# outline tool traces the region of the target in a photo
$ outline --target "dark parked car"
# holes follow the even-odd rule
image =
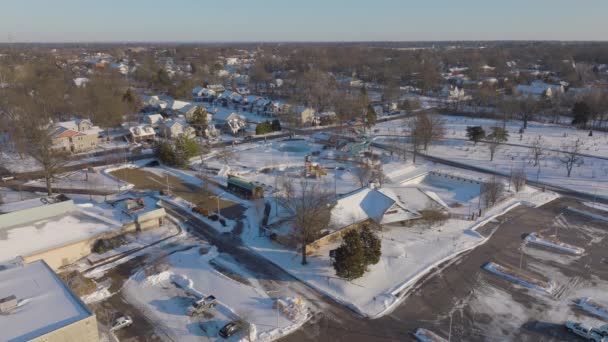
[[[227,338],[233,335],[242,329],[243,325],[241,322],[237,321],[232,321],[220,329],[219,334],[222,338]]]

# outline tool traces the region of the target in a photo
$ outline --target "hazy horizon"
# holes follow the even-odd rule
[[[0,23],[0,42],[70,43],[167,42],[201,43],[236,42],[353,42],[388,41],[392,42],[445,41],[604,41],[608,26],[603,16],[608,10],[608,1],[588,0],[578,2],[539,0],[533,2],[517,0],[489,5],[486,0],[463,0],[456,3],[448,0],[413,1],[379,0],[373,3],[361,0],[336,0],[330,1],[315,0],[293,4],[287,1],[267,0],[263,5],[245,0],[234,0],[229,2],[180,0],[170,2],[159,0],[135,0],[129,1],[109,0],[102,3],[84,3],[74,0],[43,1],[39,0],[5,0],[1,9],[6,15]]]

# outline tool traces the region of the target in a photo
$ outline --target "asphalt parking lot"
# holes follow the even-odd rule
[[[583,341],[563,328],[564,320],[581,321],[597,325],[603,320],[575,307],[575,301],[583,297],[588,297],[608,303],[608,223],[566,211],[567,206],[594,211],[572,199],[562,198],[538,208],[518,207],[483,227],[481,233],[488,234],[493,233],[489,241],[485,244],[451,262],[449,266],[435,272],[422,281],[412,293],[393,313],[377,320],[360,320],[343,317],[338,318],[322,316],[294,334],[286,337],[284,341],[414,341],[411,332],[418,327],[425,327],[447,339],[449,334],[453,341]],[[555,282],[555,290],[550,294],[522,287],[483,270],[480,266],[489,261],[510,267],[530,276]],[[523,237],[533,231],[547,236],[557,234],[559,240],[585,249],[583,256],[573,256],[551,250],[522,245]],[[601,214],[608,216],[607,212],[595,211]]]

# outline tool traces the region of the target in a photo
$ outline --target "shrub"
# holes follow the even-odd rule
[[[272,124],[267,121],[265,122],[264,122],[257,124],[256,129],[256,135],[260,135],[270,133],[273,131]]]
[[[376,234],[369,226],[364,226],[359,235],[363,243],[364,247],[365,260],[367,265],[373,265],[377,264],[380,260],[381,254],[381,240]]]
[[[336,250],[336,256],[333,265],[337,275],[340,277],[351,280],[361,277],[366,272],[366,265],[364,245],[359,233],[355,230],[352,230],[347,233],[344,236],[342,245]]]

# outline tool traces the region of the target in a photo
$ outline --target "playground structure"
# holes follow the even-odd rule
[[[311,177],[318,178],[319,176],[323,176],[327,175],[327,171],[317,163],[313,163],[312,160],[312,156],[308,155],[305,157],[305,161],[304,176],[307,177]]]
[[[343,150],[348,153],[352,156],[359,156],[366,152],[370,150],[370,146],[372,141],[372,139],[366,134],[364,129],[355,130],[355,132],[358,135],[353,142],[349,143],[345,146]]]

